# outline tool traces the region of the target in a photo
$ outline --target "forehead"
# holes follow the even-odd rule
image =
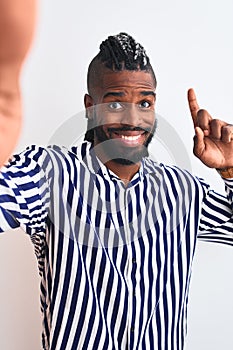
[[[126,71],[128,70],[118,71],[104,70],[102,73],[98,83],[96,85],[96,92],[99,96],[103,96],[106,92],[110,91],[119,90],[117,91],[123,90],[134,91],[136,92],[142,90],[152,90],[154,91],[156,87],[155,82],[153,75],[149,72],[145,71]]]

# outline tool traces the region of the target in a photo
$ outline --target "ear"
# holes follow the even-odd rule
[[[91,119],[92,119],[92,108],[91,108],[94,104],[93,98],[88,94],[85,94],[84,99],[84,103],[86,110],[86,118]]]
[[[85,108],[88,108],[94,105],[94,103],[93,99],[89,94],[85,94],[84,98],[84,102]]]

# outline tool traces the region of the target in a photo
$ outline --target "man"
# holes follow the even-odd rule
[[[156,163],[148,155],[148,146],[156,129],[155,108],[156,92],[156,79],[148,57],[143,47],[126,33],[110,37],[101,44],[99,53],[91,62],[88,72],[88,92],[85,96],[86,115],[88,119],[88,129],[83,142],[70,150],[56,146],[45,148],[33,146],[15,157],[1,172],[1,231],[20,226],[30,235],[35,248],[41,279],[41,307],[43,315],[43,349],[184,349],[186,330],[186,309],[192,263],[197,237],[209,241],[232,244],[233,216],[233,127],[222,121],[212,119],[207,111],[199,110],[193,90],[189,91],[188,98],[195,129],[194,153],[207,166],[218,169],[226,186],[226,198],[213,192],[205,182],[178,168]]]

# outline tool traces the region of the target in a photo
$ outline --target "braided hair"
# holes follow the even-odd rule
[[[101,66],[112,70],[113,71],[121,71],[125,70],[134,71],[142,70],[151,73],[156,85],[156,78],[148,56],[147,55],[145,50],[141,44],[136,42],[134,38],[126,33],[122,32],[114,36],[109,36],[106,40],[101,43],[99,52],[93,59],[90,64],[88,68],[87,79],[87,85],[89,93],[91,88],[96,80],[99,79]],[[92,142],[94,137],[94,131],[88,127],[85,137],[85,139]]]

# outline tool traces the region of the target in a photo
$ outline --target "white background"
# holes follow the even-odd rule
[[[55,130],[73,115],[83,110],[83,96],[86,91],[86,73],[89,62],[98,51],[99,44],[108,36],[123,31],[128,32],[144,45],[154,67],[158,81],[157,100],[157,112],[176,130],[175,135],[184,141],[185,149],[166,149],[166,137],[171,137],[170,131],[161,130],[163,142],[158,141],[153,143],[152,151],[155,158],[164,162],[174,162],[174,152],[182,164],[182,152],[187,152],[192,163],[191,170],[204,178],[219,191],[223,191],[221,180],[214,170],[207,169],[192,156],[192,141],[193,135],[192,122],[187,108],[186,93],[189,87],[195,87],[201,107],[208,109],[214,117],[224,119],[232,124],[233,116],[233,70],[232,66],[233,58],[232,22],[233,4],[231,0],[214,1],[200,0],[159,1],[155,0],[139,1],[118,0],[114,1],[83,2],[72,0],[41,0],[39,6],[39,14],[37,30],[33,48],[25,66],[22,78],[25,123],[18,150],[31,143],[47,145]],[[229,247],[199,242],[197,248],[194,262],[189,303],[187,350],[227,350],[233,348],[233,249]],[[40,346],[39,282],[33,248],[28,238],[19,231],[14,231],[2,236],[0,247],[0,350],[38,350]]]

